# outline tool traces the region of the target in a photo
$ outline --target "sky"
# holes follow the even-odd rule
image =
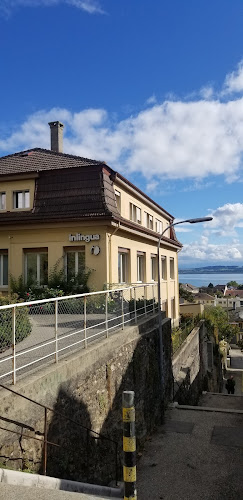
[[[104,161],[124,175],[175,217],[176,221],[197,217],[212,216],[214,221],[203,224],[177,226],[177,237],[184,244],[179,256],[180,268],[209,265],[243,265],[243,7],[242,0],[140,0],[0,0],[0,78],[1,84],[0,105],[0,156],[35,147],[50,148],[49,121],[59,120],[64,123],[64,152]]]

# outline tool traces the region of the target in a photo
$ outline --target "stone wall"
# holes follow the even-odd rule
[[[221,362],[218,348],[214,336],[210,335],[206,328],[204,320],[202,320],[199,325],[193,329],[180,348],[174,355],[172,361],[172,366],[174,382],[174,388],[173,399],[182,404],[187,404],[196,405],[202,391],[221,392],[222,388],[222,377]],[[208,352],[208,343],[212,348],[212,359],[209,359]]]
[[[163,339],[165,351],[165,400],[161,399],[159,367],[159,343],[157,323],[157,317],[153,317],[135,326],[128,327],[105,340],[95,343],[75,356],[70,357],[18,383],[13,389],[24,395],[51,407],[56,411],[69,417],[73,422],[65,420],[62,416],[48,412],[48,441],[58,444],[59,448],[48,444],[47,474],[62,478],[106,484],[115,477],[115,465],[116,445],[107,440],[98,438],[95,434],[79,427],[76,422],[118,442],[118,461],[119,475],[121,479],[122,433],[122,390],[135,390],[136,405],[136,428],[138,447],[142,446],[145,439],[161,421],[164,407],[168,401],[171,393],[172,385],[170,320],[163,320]],[[23,399],[13,395],[2,389],[0,393],[1,414],[8,419],[4,427],[20,430],[16,422],[22,423],[22,433],[41,438],[44,431],[44,410]],[[12,467],[41,471],[43,462],[42,449],[39,442],[12,434],[0,431],[0,461]]]

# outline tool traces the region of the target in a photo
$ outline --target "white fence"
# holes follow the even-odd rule
[[[88,344],[103,337],[106,338],[117,329],[124,329],[125,325],[131,322],[137,322],[138,318],[152,314],[158,311],[158,296],[157,283],[153,283],[120,288],[98,292],[19,303],[0,306],[0,381],[16,383],[17,377],[49,363],[57,363],[60,358],[81,348],[87,348]]]

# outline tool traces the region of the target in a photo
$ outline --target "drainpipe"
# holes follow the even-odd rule
[[[120,226],[120,221],[119,223],[118,221],[117,226],[111,234],[109,234],[109,285],[111,284],[112,278],[112,257],[111,242],[112,236],[119,230]]]

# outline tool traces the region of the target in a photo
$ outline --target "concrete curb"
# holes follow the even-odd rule
[[[123,498],[122,489],[84,483],[68,480],[34,474],[26,473],[24,472],[0,468],[0,482],[4,484],[25,486],[34,487],[45,489],[64,490],[63,491],[84,493],[92,495],[101,496],[111,498]]]
[[[180,405],[178,404],[174,406],[170,406],[169,409],[175,408],[179,410],[192,410],[197,411],[216,412],[224,413],[239,414],[243,414],[243,410],[232,409],[224,409],[209,407],[200,406]]]

